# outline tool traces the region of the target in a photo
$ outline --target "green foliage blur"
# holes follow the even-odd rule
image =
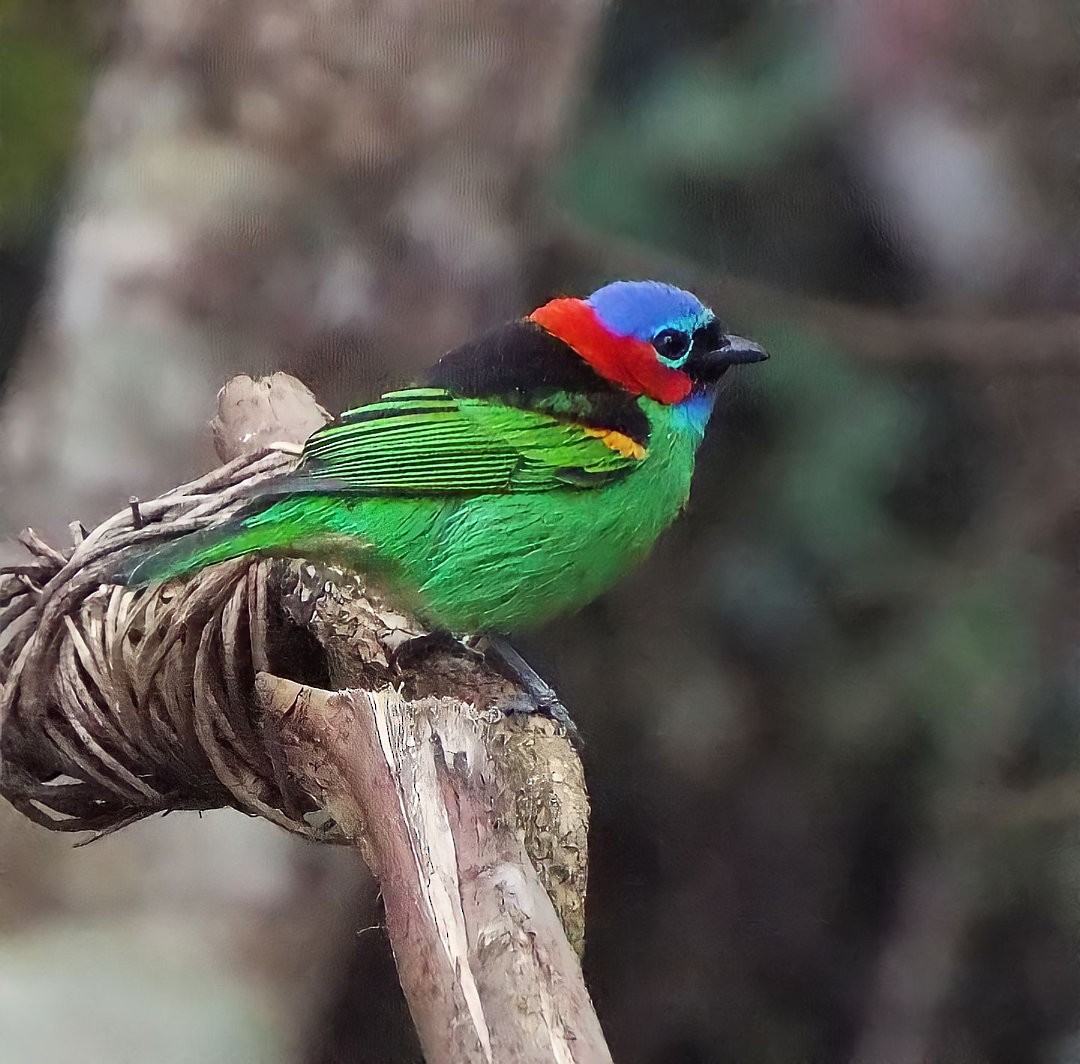
[[[86,49],[85,27],[80,16],[87,4],[70,0],[60,0],[61,14],[52,3],[47,7],[27,0],[5,0],[0,6],[0,150],[3,164],[0,168],[0,233],[6,237],[24,235],[45,206],[62,177],[73,149],[77,121],[91,69]]]
[[[47,5],[29,0],[0,0],[0,387],[21,340],[33,304],[44,282],[47,255],[65,176],[75,151],[77,127],[91,75],[91,5],[84,0],[51,0]]]

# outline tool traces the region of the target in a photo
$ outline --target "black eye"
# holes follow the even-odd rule
[[[652,343],[660,357],[666,361],[677,362],[687,353],[691,343],[691,337],[685,332],[675,329],[665,329],[658,333],[653,339]]]

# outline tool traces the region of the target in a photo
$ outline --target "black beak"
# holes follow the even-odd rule
[[[695,333],[691,354],[684,367],[692,379],[701,383],[711,383],[717,381],[730,366],[761,362],[769,358],[768,353],[757,343],[739,336],[724,334],[717,329],[706,328]]]
[[[727,366],[761,362],[769,358],[768,353],[758,344],[748,339],[733,335],[726,335],[720,347],[711,353],[712,357],[720,360]]]

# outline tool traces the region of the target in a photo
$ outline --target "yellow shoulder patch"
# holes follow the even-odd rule
[[[640,460],[646,456],[646,448],[623,433],[613,430],[586,427],[584,430],[587,435],[599,439],[612,450],[624,457]]]

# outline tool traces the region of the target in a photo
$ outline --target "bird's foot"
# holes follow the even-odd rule
[[[561,727],[576,746],[581,746],[583,742],[580,732],[553,688],[542,678],[508,642],[500,637],[487,635],[479,638],[473,646],[474,650],[482,654],[489,665],[508,680],[518,685],[522,691],[498,700],[495,707],[507,715],[516,714],[539,714],[548,717]]]

